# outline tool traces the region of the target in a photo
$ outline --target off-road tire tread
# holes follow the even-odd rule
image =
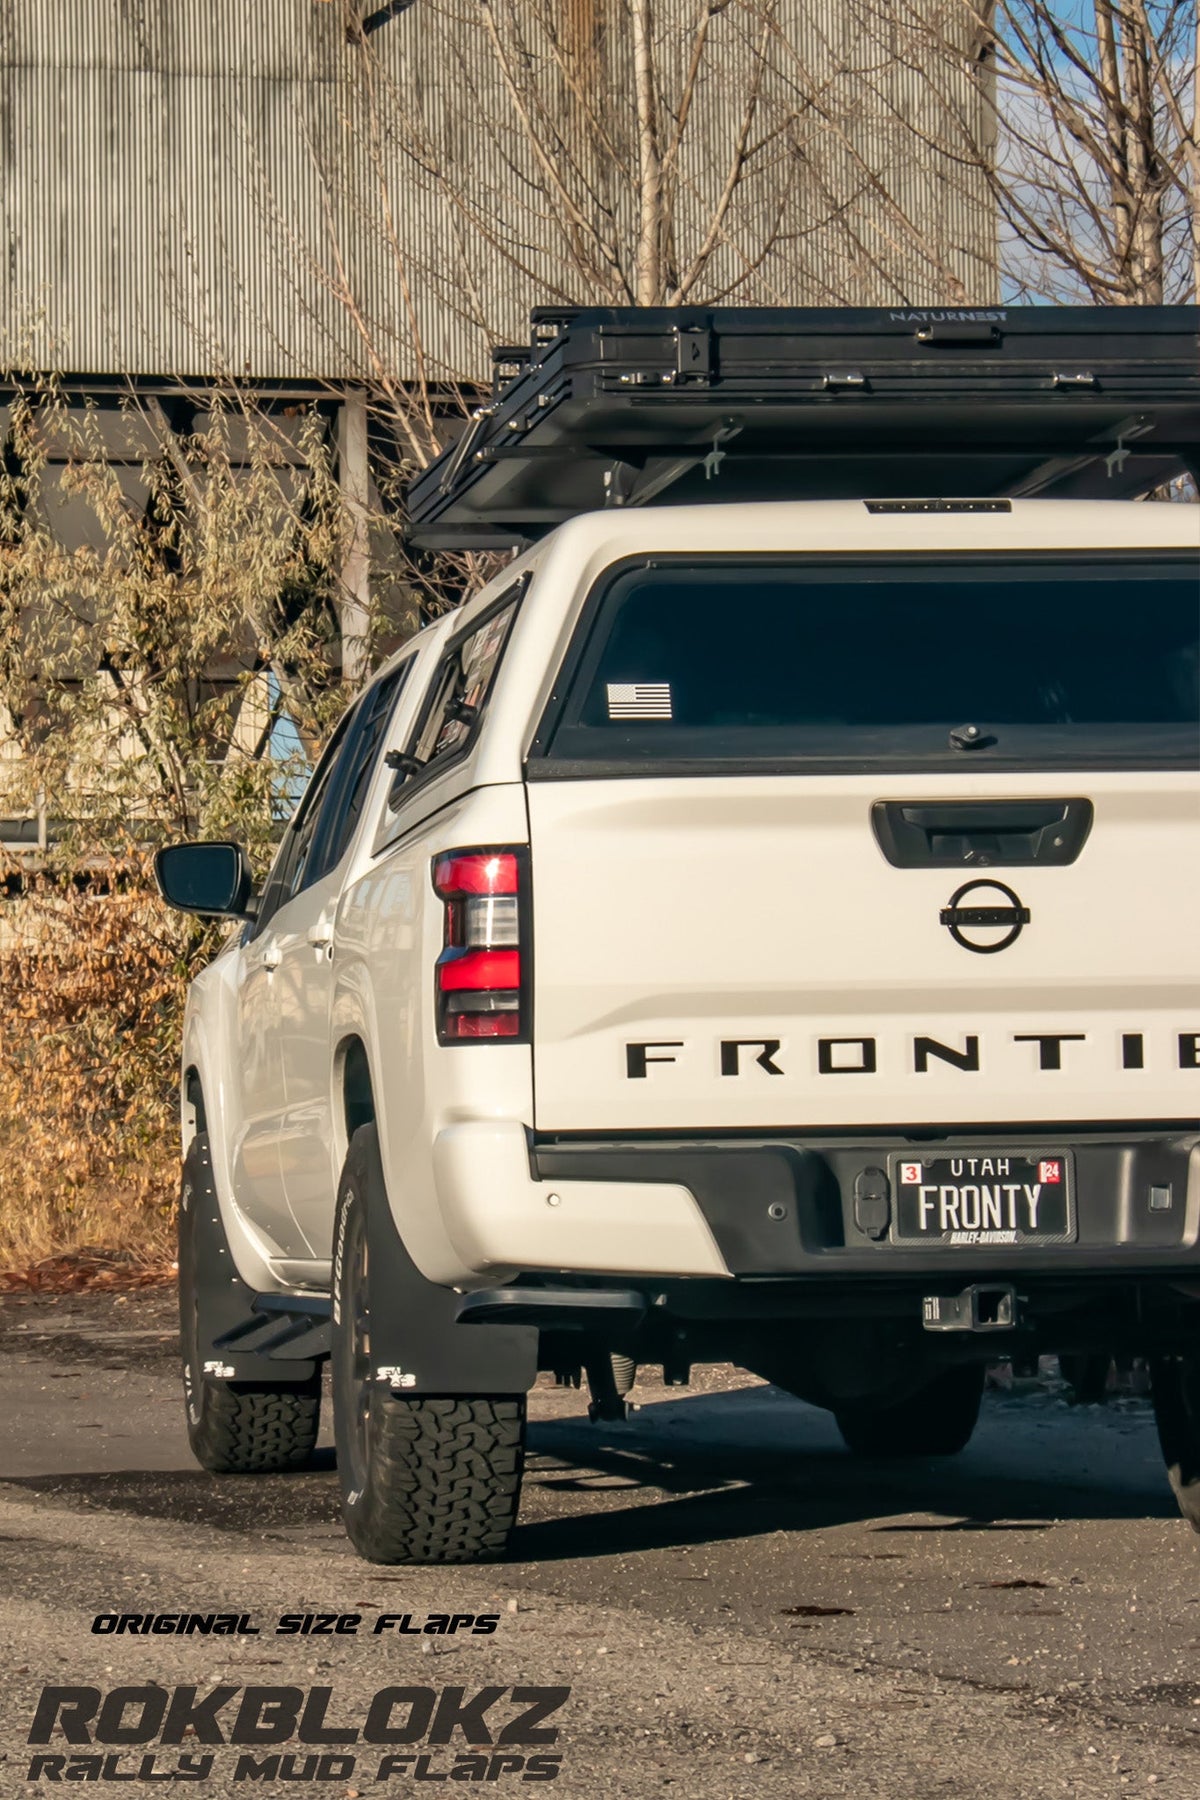
[[[518,1513],[523,1473],[526,1412],[525,1393],[481,1395],[408,1394],[382,1384],[370,1386],[364,1422],[356,1413],[362,1390],[353,1388],[348,1322],[363,1310],[370,1315],[370,1274],[365,1295],[357,1296],[358,1258],[348,1247],[366,1227],[372,1209],[388,1207],[374,1123],[356,1130],[346,1158],[334,1226],[334,1317],[332,1355],[333,1419],[343,1517],[351,1544],[366,1561],[384,1564],[472,1564],[503,1558]]]
[[[230,1382],[203,1372],[196,1363],[191,1372],[197,1416],[194,1420],[185,1390],[185,1414],[190,1448],[203,1469],[220,1474],[281,1473],[300,1469],[308,1465],[318,1437],[321,1399],[319,1378],[303,1388],[273,1385],[262,1387]],[[195,1210],[202,1197],[208,1205],[215,1202],[211,1155],[207,1133],[197,1133],[185,1159],[184,1182],[191,1180],[197,1192],[190,1214],[181,1205],[178,1221],[181,1344],[185,1363],[194,1350],[184,1306],[194,1286],[196,1249],[193,1239]]]
[[[519,1501],[523,1469],[525,1396],[483,1398],[378,1396],[372,1403],[374,1441],[369,1488],[360,1505],[347,1507],[347,1527],[358,1552],[372,1562],[429,1564],[490,1562],[504,1556]]]
[[[204,1377],[200,1423],[189,1432],[193,1451],[203,1468],[215,1473],[271,1473],[295,1471],[308,1465],[315,1447],[319,1428],[320,1396],[302,1392],[240,1389],[210,1377]]]

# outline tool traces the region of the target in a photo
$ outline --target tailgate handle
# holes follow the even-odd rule
[[[1091,801],[1084,798],[944,802],[879,801],[873,804],[870,817],[876,839],[888,862],[897,868],[1062,866],[1075,862],[1090,832],[1095,812]]]

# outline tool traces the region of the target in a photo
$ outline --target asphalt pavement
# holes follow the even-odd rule
[[[182,1426],[171,1297],[154,1292],[123,1297],[9,1297],[0,1303],[0,1607],[7,1695],[0,1732],[0,1795],[32,1794],[29,1732],[44,1685],[329,1685],[329,1716],[357,1730],[371,1696],[391,1683],[507,1689],[535,1685],[571,1688],[554,1717],[559,1796],[685,1794],[698,1800],[729,1796],[1043,1797],[1150,1792],[1200,1796],[1200,1541],[1176,1516],[1145,1399],[1074,1408],[1053,1384],[987,1395],[979,1431],[963,1456],[906,1463],[854,1461],[826,1415],[732,1370],[705,1371],[691,1393],[639,1385],[637,1413],[623,1426],[589,1425],[580,1395],[540,1385],[531,1400],[530,1457],[521,1519],[508,1563],[474,1570],[380,1570],[357,1561],[340,1531],[332,1453],[324,1443],[310,1472],[290,1477],[210,1477],[191,1463]],[[291,1792],[301,1777],[329,1796],[390,1792],[453,1772],[508,1791],[549,1777],[525,1765],[454,1764],[454,1744],[382,1774],[378,1748],[283,1744],[298,1760],[268,1776],[239,1773],[239,1749],[221,1743],[197,1793]],[[210,1611],[242,1614],[258,1631],[231,1638],[95,1634],[95,1616]],[[163,1780],[196,1745],[72,1746],[56,1736],[45,1751],[108,1758],[95,1779]],[[345,1635],[278,1636],[275,1625],[285,1612],[358,1616]],[[499,1614],[494,1634],[425,1635],[422,1621],[438,1613]],[[373,1630],[381,1613],[411,1618],[405,1635]]]

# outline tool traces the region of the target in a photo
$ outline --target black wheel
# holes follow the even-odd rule
[[[202,1331],[204,1282],[228,1278],[230,1262],[213,1181],[207,1133],[198,1133],[185,1157],[178,1223],[178,1288],[187,1432],[192,1452],[203,1468],[216,1473],[268,1473],[302,1469],[310,1459],[319,1430],[320,1390],[319,1377],[302,1386],[284,1383],[260,1386],[223,1379],[204,1364],[215,1359],[202,1347],[212,1334]],[[209,1268],[208,1259],[223,1252],[224,1268]]]
[[[345,1526],[355,1549],[368,1561],[383,1563],[469,1563],[495,1560],[504,1554],[518,1509],[523,1466],[526,1396],[406,1396],[372,1379],[368,1209],[387,1206],[375,1125],[355,1131],[342,1179],[335,1228],[332,1378],[335,1438]]]
[[[1152,1394],[1159,1439],[1170,1482],[1182,1514],[1196,1532],[1200,1532],[1200,1361],[1189,1357],[1155,1359],[1151,1364]]]
[[[847,1447],[856,1455],[872,1457],[935,1456],[956,1454],[967,1446],[976,1424],[982,1396],[985,1370],[982,1364],[967,1364],[947,1369],[901,1401],[883,1405],[860,1402],[835,1411],[836,1422]]]

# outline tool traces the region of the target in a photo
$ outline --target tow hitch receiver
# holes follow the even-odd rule
[[[928,1295],[923,1297],[923,1326],[928,1331],[967,1331],[976,1332],[1013,1330],[1020,1325],[1018,1297],[1014,1286],[1002,1284],[972,1284],[957,1295]]]

